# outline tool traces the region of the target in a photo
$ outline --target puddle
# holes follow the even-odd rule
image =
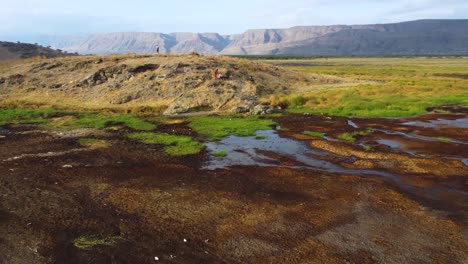
[[[332,173],[346,174],[350,175],[382,177],[401,186],[404,190],[417,193],[422,196],[427,197],[432,199],[437,196],[442,195],[448,192],[453,193],[459,193],[466,195],[464,191],[455,191],[444,188],[427,189],[407,184],[403,181],[401,177],[384,171],[348,169],[327,161],[319,159],[319,157],[336,155],[324,151],[311,148],[303,142],[287,138],[282,138],[274,131],[258,131],[257,135],[266,137],[266,140],[257,140],[253,137],[244,137],[230,136],[225,138],[218,142],[211,142],[206,144],[208,152],[227,151],[227,156],[222,158],[217,157],[213,157],[201,168],[207,170],[224,169],[233,166],[252,166],[275,167],[285,167],[293,169],[312,169]],[[285,165],[273,158],[266,156],[268,153],[274,153],[278,157],[286,157],[298,164],[304,165]],[[349,162],[353,162],[358,159],[351,156]]]
[[[351,120],[347,120],[347,124],[352,127],[357,129],[358,128],[360,127],[352,121]]]
[[[434,159],[437,158],[442,158],[447,159],[458,160],[462,162],[465,166],[468,166],[468,160],[467,158],[463,158],[446,156],[435,156],[418,154],[418,153],[408,150],[403,144],[395,140],[384,139],[380,139],[375,141],[378,142],[376,143],[387,146],[391,148],[410,155],[415,157],[428,158]]]
[[[391,148],[407,154],[408,154],[412,156],[419,156],[414,152],[407,150],[403,144],[395,140],[384,139],[380,139],[375,141],[378,142],[376,143],[387,146]]]
[[[7,129],[0,127],[0,135],[6,135],[10,133],[11,132]]]
[[[441,119],[431,120],[427,122],[419,121],[411,121],[403,123],[403,125],[415,126],[427,128],[439,128],[443,126],[446,126],[460,128],[468,128],[468,118],[463,118],[459,119],[450,120],[446,119]]]
[[[262,140],[258,140],[253,137],[243,137],[231,136],[223,138],[220,142],[210,142],[206,144],[207,148],[210,152],[215,152],[224,150],[228,153],[227,157],[221,158],[215,158],[208,162],[204,168],[210,170],[232,166],[241,165],[252,166],[250,165],[265,166],[275,166],[275,160],[261,154],[260,152],[273,152],[279,155],[287,156],[294,160],[310,166],[317,166],[321,168],[327,167],[327,162],[318,160],[311,159],[308,154],[323,155],[327,155],[325,151],[309,149],[307,145],[302,142],[287,138],[281,138],[274,130],[268,131],[258,131],[256,135],[266,137]]]
[[[263,140],[257,140],[253,137],[244,137],[230,136],[225,138],[218,142],[211,142],[206,144],[208,152],[226,151],[228,155],[222,158],[214,157],[204,165],[203,169],[212,170],[231,167],[229,166],[265,166],[286,167],[298,169],[305,168],[311,168],[328,172],[357,175],[368,175],[381,176],[386,178],[390,178],[398,182],[402,182],[398,177],[386,172],[373,170],[362,170],[348,169],[327,161],[316,158],[314,157],[329,156],[337,156],[328,152],[311,148],[303,142],[288,138],[282,138],[274,130],[269,131],[258,131],[256,135],[267,137]],[[261,153],[272,152],[280,156],[287,157],[305,166],[290,166],[278,165],[278,161]]]
[[[440,139],[438,138],[424,136],[418,135],[411,133],[407,133],[396,131],[390,131],[382,129],[372,129],[375,131],[381,132],[388,135],[394,135],[406,137],[408,138],[420,140],[432,142],[440,142]],[[464,144],[468,144],[468,142],[461,141],[459,140],[451,139],[450,143]]]

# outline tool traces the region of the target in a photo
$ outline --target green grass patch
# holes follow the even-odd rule
[[[364,145],[362,146],[365,151],[372,151],[373,150],[372,146],[366,145]]]
[[[302,132],[306,135],[312,136],[313,137],[324,138],[325,136],[325,134],[323,133],[312,131],[308,131],[309,130]]]
[[[213,155],[217,157],[226,157],[227,155],[227,151],[223,150],[219,150],[221,151],[214,152]]]
[[[47,122],[48,117],[49,118],[63,113],[62,112],[51,108],[41,109],[17,108],[2,108],[0,111],[0,125],[3,125],[13,123],[31,123],[29,124],[38,123],[43,123]]]
[[[190,155],[197,154],[205,148],[205,146],[199,142],[195,141],[190,137],[165,134],[148,132],[141,132],[137,133],[132,133],[127,136],[132,139],[137,140],[146,144],[160,144],[165,146],[164,151],[170,155],[179,156]]]
[[[132,129],[136,130],[147,131],[153,130],[157,127],[154,124],[147,122],[142,119],[135,116],[131,114],[113,115],[107,115],[95,113],[88,113],[80,115],[79,119],[73,125],[80,127],[101,129],[112,126],[120,125],[124,125]]]
[[[189,126],[196,131],[201,134],[209,136],[211,141],[219,141],[224,137],[229,135],[244,136],[255,136],[256,130],[271,130],[276,123],[272,120],[267,119],[263,119],[257,116],[239,117],[235,116],[229,117],[201,116],[189,118]]]
[[[421,114],[427,112],[427,109],[434,106],[451,105],[468,105],[468,93],[464,94],[460,94],[425,97],[424,98],[401,95],[399,96],[389,95],[378,98],[373,98],[365,97],[360,95],[350,96],[349,95],[341,97],[339,106],[334,107],[316,108],[301,107],[295,108],[289,108],[287,112],[294,113],[303,113],[324,114],[336,116],[345,116],[349,117],[353,116],[368,117],[392,117],[411,116]]]
[[[338,138],[349,142],[356,142],[358,136],[364,136],[372,134],[374,131],[369,129],[368,130],[362,131],[358,131],[351,133],[343,133],[338,136]]]
[[[288,105],[287,111],[291,113],[303,113],[324,114],[338,116],[385,117],[393,117],[410,116],[425,113],[428,108],[434,108],[447,105],[455,105],[468,106],[468,79],[461,77],[468,72],[467,58],[334,58],[326,60],[322,59],[286,61],[291,69],[307,73],[320,74],[363,80],[360,84],[353,83],[331,84],[323,89],[311,90],[304,92],[300,91],[287,97]]]
[[[77,238],[73,241],[73,245],[77,248],[84,250],[88,250],[94,248],[92,247],[101,246],[113,246],[117,244],[122,238],[117,236],[109,237],[102,238],[95,235],[85,235]]]
[[[93,149],[106,148],[110,146],[110,144],[107,140],[103,140],[92,138],[82,138],[78,140],[79,144],[88,148]]]
[[[446,143],[450,143],[453,141],[449,138],[445,137],[440,137],[437,139],[441,142]]]
[[[266,136],[260,136],[259,135],[255,136],[255,139],[258,140],[263,140],[267,138]]]

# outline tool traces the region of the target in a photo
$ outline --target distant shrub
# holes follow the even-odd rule
[[[292,98],[291,98],[289,102],[289,106],[292,107],[299,107],[304,106],[307,102],[308,101],[305,97],[301,96],[296,96]]]

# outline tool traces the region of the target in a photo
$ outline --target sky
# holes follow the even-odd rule
[[[83,35],[95,33],[118,32],[216,32],[224,34],[241,33],[249,29],[264,28],[284,28],[301,25],[367,24],[399,22],[421,19],[468,19],[468,0],[462,0],[357,0],[235,0],[231,1],[183,0],[134,0],[130,1],[112,0],[85,0],[75,1],[53,0],[0,0],[0,36],[53,35]]]

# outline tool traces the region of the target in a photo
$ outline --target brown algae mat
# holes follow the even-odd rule
[[[434,121],[439,129],[418,122],[430,123],[435,120],[465,120],[467,115],[455,114],[448,116],[416,117],[409,119],[350,119],[312,115],[287,115],[276,118],[282,129],[271,133],[286,141],[272,138],[259,139],[258,147],[250,149],[241,145],[229,151],[225,159],[212,156],[210,147],[196,155],[175,158],[165,154],[161,146],[144,144],[129,140],[120,131],[84,131],[68,134],[41,131],[32,125],[5,126],[0,132],[0,263],[466,263],[468,259],[467,232],[467,167],[463,160],[468,158],[466,148],[468,129],[443,121]],[[77,137],[86,137],[87,132],[111,143],[103,148],[86,148],[78,143]],[[161,130],[178,134],[194,134],[184,123],[161,126]],[[357,136],[353,143],[338,139],[340,134],[372,129],[372,133]],[[249,155],[257,161],[253,164],[229,163],[229,159],[238,155]],[[306,150],[289,153],[284,149],[267,148],[275,144],[275,140],[277,145],[290,142],[289,148],[301,146]],[[324,138],[305,135],[304,130],[325,133]],[[392,140],[400,145],[383,144],[380,140]],[[206,168],[217,160],[223,165]],[[229,144],[226,140],[213,144]]]

